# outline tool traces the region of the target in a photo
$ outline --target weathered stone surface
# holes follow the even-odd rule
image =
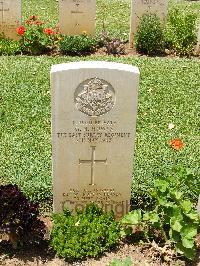
[[[19,24],[21,24],[21,0],[0,0],[0,34],[2,34],[7,38],[18,40],[19,38],[17,35],[17,34],[16,30]]]
[[[95,33],[95,27],[96,5],[96,0],[59,0],[59,21],[61,32],[62,33],[68,35],[77,35],[81,34],[85,32],[89,35],[91,35]]]
[[[128,65],[116,63],[100,62],[78,62],[56,65],[52,66],[51,73],[52,101],[52,128],[53,150],[53,178],[54,212],[60,212],[65,206],[73,210],[79,207],[83,208],[87,202],[95,202],[108,211],[113,209],[118,218],[128,212],[131,193],[131,188],[133,164],[134,144],[137,110],[137,100],[139,77],[139,68]]]

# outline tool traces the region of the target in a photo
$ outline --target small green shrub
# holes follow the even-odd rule
[[[154,181],[154,187],[152,191],[152,196],[156,201],[155,208],[151,211],[147,211],[143,212],[140,210],[135,210],[123,217],[121,221],[125,226],[123,233],[126,235],[132,233],[133,227],[138,227],[144,232],[144,236],[148,242],[150,237],[151,238],[155,239],[155,234],[154,236],[155,229],[160,232],[159,235],[163,242],[170,240],[175,247],[177,253],[181,254],[188,258],[192,260],[194,258],[196,249],[195,244],[195,238],[197,234],[199,228],[200,222],[198,214],[192,203],[187,199],[185,199],[184,194],[177,185],[173,177],[169,177],[168,179],[160,178]]]
[[[166,47],[169,49],[173,50],[176,54],[181,55],[188,55],[192,54],[194,47],[197,42],[197,38],[196,25],[197,15],[186,10],[180,10],[176,8],[173,8],[169,13],[168,17],[168,21],[166,29],[165,36]]]
[[[19,41],[17,41],[6,39],[2,37],[0,37],[0,55],[15,55],[20,53],[21,51],[19,43]]]
[[[82,259],[89,256],[96,256],[100,254],[109,249],[117,244],[120,238],[120,231],[118,222],[114,221],[114,216],[112,212],[108,213],[103,213],[103,211],[93,204],[89,204],[83,212],[79,211],[73,216],[68,210],[64,210],[63,213],[53,215],[53,220],[54,224],[51,235],[51,245],[58,255],[67,259]]]
[[[137,32],[135,36],[135,38],[136,50],[141,53],[152,55],[163,53],[164,49],[164,37],[163,28],[161,24],[160,20],[158,16],[154,14],[144,14],[140,20],[140,21]]]
[[[34,240],[43,239],[45,231],[45,226],[43,222],[38,219],[39,211],[39,206],[37,203],[33,203],[28,200],[16,185],[9,184],[4,186],[2,184],[0,187],[0,232],[8,234],[11,241],[14,247],[17,247],[18,243],[21,243]]]
[[[63,38],[59,41],[60,51],[65,55],[80,55],[93,52],[96,48],[98,42],[97,42],[96,38],[90,37],[85,34],[81,35],[69,36],[63,36]]]
[[[19,26],[16,30],[19,36],[21,37],[20,42],[21,48],[23,52],[29,54],[34,55],[38,55],[52,51],[56,46],[59,38],[59,32],[58,28],[52,29],[49,25],[44,22],[40,20],[35,16],[32,16],[26,21],[24,27],[23,25]]]

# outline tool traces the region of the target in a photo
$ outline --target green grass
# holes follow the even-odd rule
[[[188,1],[181,0],[177,1],[171,0],[169,6],[169,7],[173,8],[175,6],[183,10],[186,10],[196,13],[199,19],[200,19],[200,2],[198,1],[192,1],[188,0]]]
[[[33,15],[38,16],[41,20],[48,21],[49,21],[55,24],[54,25],[58,23],[58,3],[57,1],[47,0],[37,1],[39,0],[26,0],[22,2],[22,14],[23,20],[27,20],[28,18],[28,17]]]
[[[200,108],[198,99],[200,94],[200,82],[199,77],[200,65],[198,60],[153,58],[131,58],[95,57],[85,57],[84,60],[104,60],[121,62],[135,65],[139,67],[141,74],[139,97],[139,107],[137,124],[136,147],[134,168],[133,185],[134,192],[138,190],[138,185],[146,187],[151,185],[153,178],[161,174],[166,176],[171,174],[173,169],[177,165],[182,164],[186,167],[190,167],[197,174],[196,186],[194,181],[194,190],[200,190],[199,170],[200,147],[199,126]],[[0,76],[1,80],[0,99],[1,104],[0,113],[1,120],[0,127],[1,140],[0,147],[0,172],[1,182],[6,183],[10,182],[16,183],[33,199],[45,200],[52,196],[51,164],[50,99],[50,93],[49,74],[51,65],[64,62],[83,60],[79,57],[49,57],[45,56],[35,57],[15,56],[17,57],[1,57],[0,66]],[[185,145],[183,149],[177,152],[169,148],[167,144],[170,138],[178,137],[182,139]],[[176,127],[172,130],[168,130],[168,125],[171,121]]]

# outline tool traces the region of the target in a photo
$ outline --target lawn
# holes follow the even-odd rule
[[[143,57],[123,57],[115,58],[111,56],[104,57],[100,56],[82,57],[60,57],[40,56],[36,57],[24,56],[2,56],[0,62],[0,77],[1,81],[0,94],[0,116],[1,120],[0,127],[0,179],[2,184],[11,182],[18,184],[29,197],[35,200],[46,201],[52,198],[51,159],[51,139],[50,86],[50,65],[66,62],[85,60],[102,60],[120,62],[138,66],[141,72],[135,154],[133,178],[133,198],[137,194],[142,195],[152,184],[153,179],[159,175],[167,176],[175,173],[177,168],[190,169],[194,174],[191,181],[185,185],[183,175],[183,185],[191,198],[195,201],[200,193],[200,172],[199,168],[200,146],[199,124],[200,110],[199,102],[200,88],[200,82],[199,78],[200,66],[198,59]],[[97,0],[97,32],[102,31],[102,24],[113,35],[128,38],[130,9],[130,1],[124,0]],[[50,21],[54,24],[58,24],[58,1],[47,0],[41,1],[39,5],[37,0],[27,1],[23,2],[23,15],[26,20],[29,15],[38,15],[41,19]],[[180,138],[185,146],[179,151],[172,150],[167,143],[174,138]],[[178,2],[182,9],[187,5],[193,12],[197,12],[200,7],[200,2]],[[171,131],[168,127],[171,122],[175,125]]]

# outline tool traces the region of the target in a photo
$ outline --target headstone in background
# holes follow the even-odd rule
[[[199,24],[197,32],[197,43],[195,49],[195,53],[198,55],[200,55],[200,24]]]
[[[200,215],[200,195],[199,195],[197,207],[197,211]]]
[[[131,11],[130,28],[130,32],[129,37],[130,47],[133,47],[133,43],[134,35],[136,34],[140,19],[144,14],[149,13],[155,14],[160,18],[161,22],[164,22],[166,18],[167,14],[168,2],[168,0],[131,0]]]
[[[84,32],[89,35],[91,35],[95,33],[95,27],[96,5],[96,0],[59,0],[59,23],[60,29],[62,34],[69,35],[78,35],[83,33]]]
[[[134,144],[136,127],[137,105],[139,78],[139,68],[124,64],[104,62],[78,62],[56,65],[52,66],[51,73],[52,103],[52,130],[53,152],[53,180],[54,212],[60,212],[65,206],[73,211],[77,208],[83,208],[88,203],[95,202],[106,211],[113,210],[117,218],[121,217],[129,211],[129,207],[131,195],[131,190],[133,166]]]
[[[17,34],[16,30],[19,24],[21,24],[21,0],[0,0],[0,35],[2,35],[2,34],[7,38],[18,40],[19,38],[17,35]]]

